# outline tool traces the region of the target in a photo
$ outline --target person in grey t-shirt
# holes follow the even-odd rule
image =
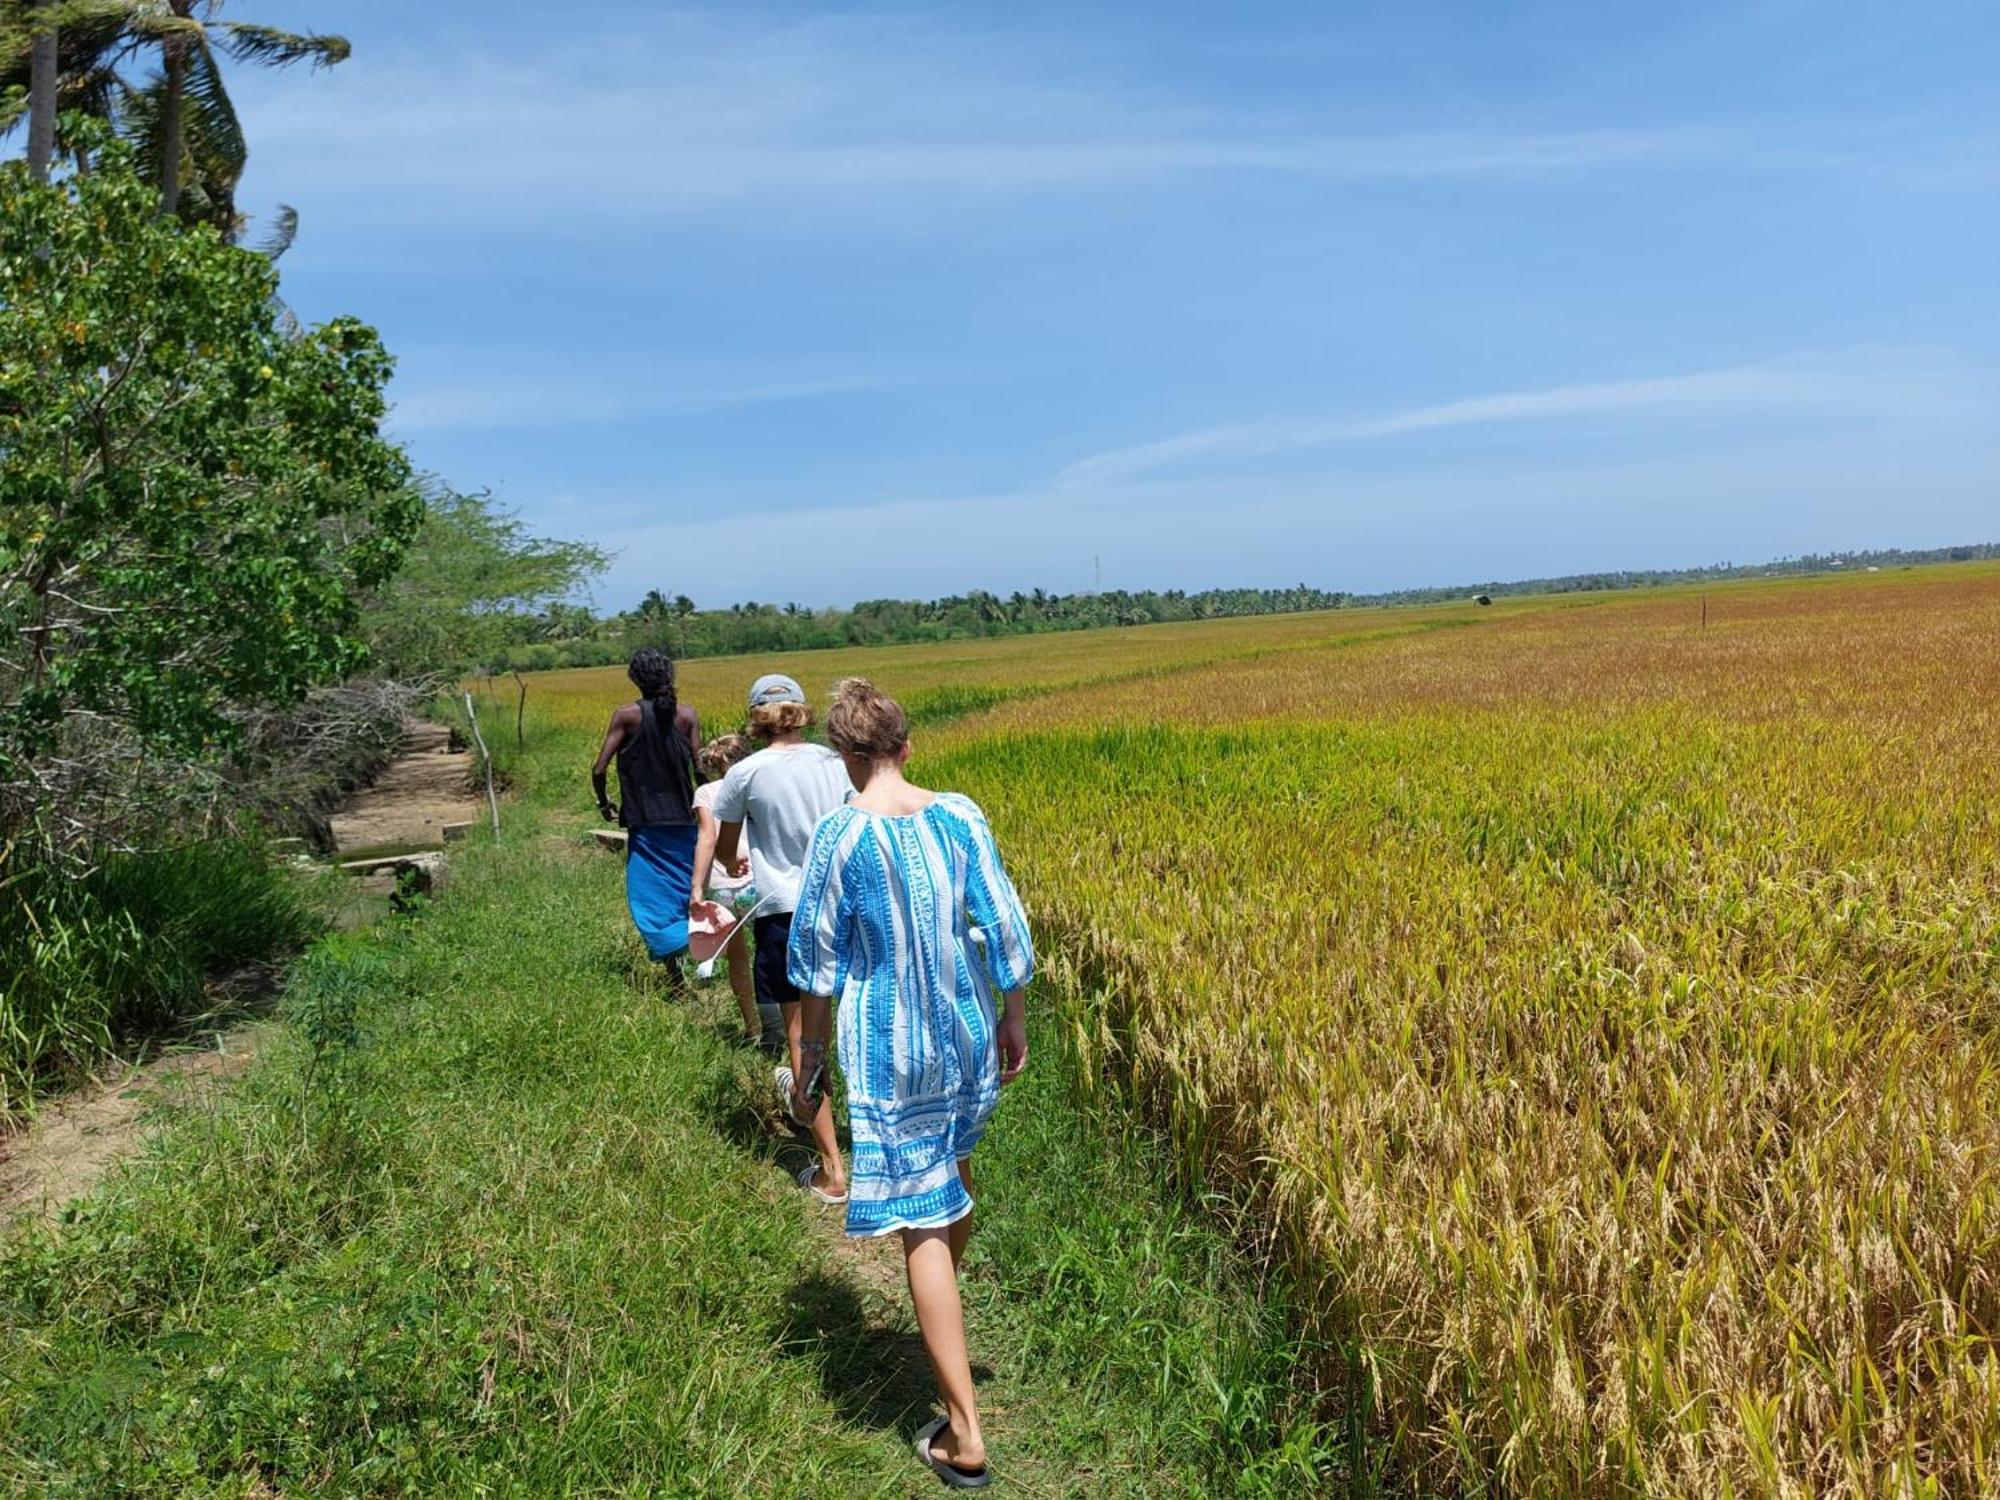
[[[776,1005],[782,1015],[791,1064],[777,1068],[775,1081],[789,1109],[799,1057],[801,997],[788,981],[787,956],[792,916],[813,831],[821,818],[845,804],[853,789],[841,757],[830,748],[807,741],[802,734],[814,717],[796,680],[771,673],[755,681],[749,694],[749,732],[766,747],[729,768],[715,795],[711,810],[719,825],[712,854],[697,853],[692,889],[704,892],[712,862],[728,866],[738,858],[739,839],[747,832],[753,883],[759,895],[753,933],[753,975],[759,1006]],[[845,1203],[847,1184],[830,1111],[822,1108],[809,1124],[822,1160],[800,1173],[799,1182],[823,1203]],[[690,915],[714,923],[722,919],[712,902],[691,900]]]

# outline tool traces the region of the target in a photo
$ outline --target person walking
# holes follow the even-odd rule
[[[693,795],[698,823],[696,870],[707,870],[707,886],[696,885],[692,893],[696,900],[713,900],[739,920],[756,909],[757,895],[746,858],[740,857],[733,866],[725,867],[712,858],[720,826],[713,812],[716,795],[729,768],[750,754],[750,743],[740,734],[723,734],[705,743],[695,759],[704,780]],[[726,946],[727,977],[743,1023],[745,1043],[781,1055],[787,1047],[778,1006],[759,1006],[754,992],[750,943],[728,939]]]
[[[738,858],[740,840],[747,831],[751,877],[759,897],[751,935],[753,980],[758,1007],[778,1006],[790,1061],[773,1073],[782,1099],[790,1102],[799,1059],[800,996],[787,978],[786,953],[806,855],[819,819],[843,804],[853,791],[841,755],[804,737],[814,716],[797,681],[780,673],[758,677],[748,696],[748,730],[764,747],[728,768],[709,807],[718,825],[712,850],[704,844],[696,859],[691,890],[707,891],[714,863],[728,870]],[[820,1156],[799,1173],[798,1182],[822,1202],[835,1205],[847,1202],[846,1176],[830,1111],[810,1118],[793,1113],[796,1122],[810,1129]],[[697,897],[688,912],[720,926],[728,922],[718,907]]]
[[[677,958],[688,948],[688,904],[692,886],[697,827],[694,803],[694,761],[701,744],[698,715],[677,699],[674,663],[665,651],[647,646],[632,654],[627,675],[643,696],[615,710],[591,774],[601,817],[627,829],[626,880],[628,910],[652,960],[665,966],[671,984],[681,982]],[[616,758],[620,803],[613,805],[607,793],[607,771]]]
[[[1023,996],[1035,969],[1030,929],[983,812],[969,797],[916,787],[903,774],[911,747],[904,711],[863,679],[838,684],[826,728],[858,792],[820,823],[812,838],[790,934],[788,977],[803,995],[801,1062],[793,1096],[798,1113],[828,1115],[819,1081],[831,1003],[839,1000],[837,1056],[847,1098],[852,1156],[846,1231],[860,1238],[900,1233],[914,1309],[946,1410],[917,1433],[916,1456],[951,1488],[981,1488],[990,1482],[966,1342],[957,1275],[972,1224],[972,1155],[1004,1085],[1019,1076],[1028,1059]]]

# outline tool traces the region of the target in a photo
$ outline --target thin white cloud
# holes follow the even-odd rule
[[[1615,413],[1713,411],[1727,413],[1798,411],[1889,412],[1911,400],[1921,376],[1873,361],[1794,356],[1785,359],[1692,373],[1571,385],[1467,398],[1370,417],[1271,418],[1213,426],[1096,454],[1067,465],[1056,478],[1058,487],[1079,488],[1114,483],[1189,462],[1219,458],[1262,458],[1354,442],[1464,426],[1581,419]],[[1933,407],[1951,396],[1932,392],[1922,399]]]
[[[1912,449],[1851,425],[1820,439],[1756,437],[1640,458],[1416,467],[1393,474],[1314,473],[1202,481],[1144,480],[1083,493],[1052,489],[738,513],[714,520],[663,499],[650,508],[675,518],[610,528],[603,539],[621,555],[598,595],[621,608],[652,586],[693,593],[706,607],[749,598],[845,604],[864,597],[934,597],[971,588],[1087,590],[1101,558],[1104,587],[1203,587],[1296,582],[1363,590],[1590,570],[1759,560],[1809,548],[1934,545],[1983,537],[2000,473],[2000,446],[1982,432]],[[1891,492],[1904,498],[1891,513],[1881,499]]]
[[[423,263],[447,235],[456,256],[470,255],[469,234],[590,240],[709,215],[776,229],[934,231],[944,213],[1025,196],[1179,190],[1246,176],[1284,176],[1307,190],[1404,182],[1558,184],[1639,171],[1798,172],[1926,191],[1973,191],[1991,180],[1992,138],[1961,131],[1942,159],[1914,152],[1889,124],[1871,117],[1659,121],[1600,114],[1549,124],[1549,114],[1513,122],[1475,109],[1423,129],[1342,130],[1309,105],[1207,104],[1134,79],[1115,56],[1029,43],[1021,27],[955,30],[921,14],[845,14],[789,25],[672,9],[625,11],[615,29],[588,20],[535,42],[531,59],[484,36],[378,38],[347,64],[302,84],[288,75],[240,74],[239,105],[254,126],[253,196],[269,180],[308,211],[381,226],[372,254]]]
[[[1863,349],[1787,357],[1716,370],[1476,396],[1366,417],[1283,419],[1213,427],[1091,457],[1016,490],[829,503],[750,502],[715,521],[688,497],[657,493],[563,497],[565,519],[589,514],[619,554],[605,597],[635,595],[696,558],[703,602],[777,597],[824,603],[878,595],[937,595],[974,587],[1088,587],[1094,555],[1107,558],[1107,584],[1137,587],[1291,581],[1301,576],[1328,587],[1386,587],[1456,576],[1527,576],[1593,566],[1759,557],[1805,546],[1888,545],[1918,537],[1971,537],[2000,473],[1991,379],[1934,350]],[[1419,444],[1389,472],[1320,465],[1281,472],[1173,471],[1201,459],[1248,459],[1485,424],[1578,422],[1624,412],[1694,420],[1688,439],[1656,451],[1583,455],[1566,430],[1497,461],[1452,461]],[[1413,528],[1464,559],[1423,575],[1383,571],[1407,551]],[[1907,496],[1890,529],[1880,529],[1882,494]],[[785,543],[777,549],[743,546],[748,527]],[[1595,561],[1573,548],[1586,535],[1605,544]],[[950,535],[949,559],[934,544]]]
[[[1709,158],[1726,146],[1703,131],[1591,124],[1568,130],[1444,129],[1414,133],[1331,133],[1308,119],[1242,110],[1216,111],[1126,85],[1089,60],[1022,55],[1005,37],[947,32],[917,21],[849,17],[781,28],[666,13],[615,36],[581,34],[572,45],[538,46],[532,64],[474,43],[442,64],[436,50],[364,57],[302,86],[244,75],[245,110],[255,117],[259,166],[276,165],[289,191],[311,202],[342,193],[395,202],[399,222],[494,221],[519,230],[646,220],[747,201],[799,206],[871,196],[945,193],[975,197],[1242,173],[1284,174],[1317,181],[1541,177]]]
[[[610,386],[540,377],[422,386],[396,395],[390,427],[405,437],[420,431],[594,425],[637,418],[690,415],[736,407],[804,400],[874,390],[909,382],[887,378],[843,377],[740,385],[716,384],[661,386],[640,378]]]

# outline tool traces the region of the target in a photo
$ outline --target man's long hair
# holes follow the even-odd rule
[[[656,647],[644,647],[633,653],[628,666],[628,676],[641,693],[651,700],[664,730],[671,733],[678,705],[674,662],[666,652]]]

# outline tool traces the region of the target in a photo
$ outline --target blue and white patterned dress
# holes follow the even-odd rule
[[[1028,985],[1034,968],[1029,925],[981,810],[967,797],[943,793],[919,813],[891,817],[844,806],[819,822],[809,852],[788,950],[789,980],[801,990],[836,999],[837,1057],[846,1086],[852,1138],[847,1233],[861,1237],[949,1224],[970,1211],[973,1203],[957,1174],[957,1162],[971,1154],[998,1099],[997,995]]]

